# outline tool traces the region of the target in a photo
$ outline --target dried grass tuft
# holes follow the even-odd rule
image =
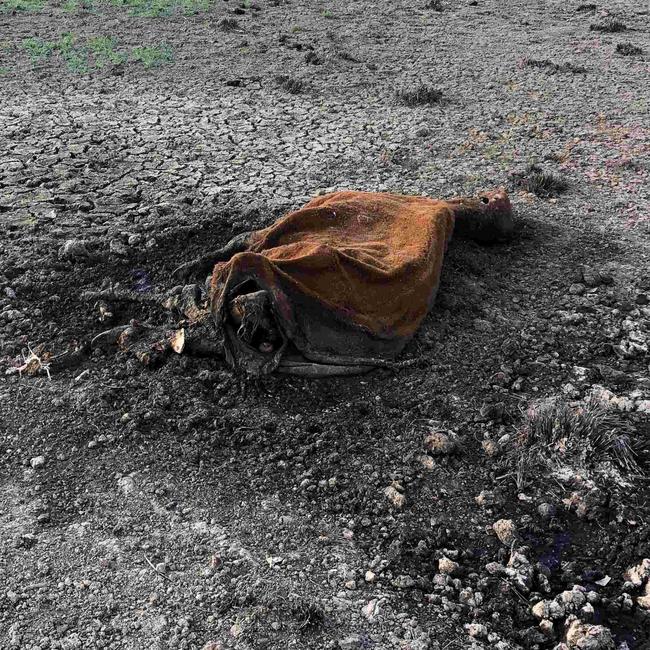
[[[526,412],[524,422],[517,432],[514,446],[510,460],[515,462],[517,487],[522,490],[530,479],[553,473],[557,477],[578,476],[591,480],[610,478],[622,485],[630,483],[628,479],[641,474],[649,456],[650,445],[636,434],[634,427],[616,412],[599,402],[590,400],[573,407],[561,399],[549,399],[533,403]]]
[[[527,191],[535,194],[540,197],[545,198],[559,195],[567,191],[569,186],[567,182],[558,175],[545,171],[537,165],[530,165],[525,171],[519,180],[518,185]]]
[[[439,103],[443,96],[443,92],[425,84],[420,84],[419,86],[409,89],[401,89],[396,92],[397,99],[404,105],[412,107],[422,105],[431,105]]]

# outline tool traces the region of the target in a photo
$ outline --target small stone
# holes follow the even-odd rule
[[[583,623],[574,618],[569,624],[565,637],[565,641],[570,649],[574,648],[584,650],[615,650],[616,646],[610,630],[602,625],[592,625],[588,623]]]
[[[112,239],[109,244],[109,251],[113,254],[120,256],[125,256],[129,253],[124,243],[117,239]]]
[[[427,435],[424,442],[425,447],[432,455],[444,455],[452,453],[456,448],[455,440],[447,432],[439,431],[434,431]]]
[[[553,639],[554,633],[554,627],[553,622],[547,619],[542,619],[539,624],[540,631],[546,636]]]
[[[446,557],[442,557],[438,562],[438,568],[440,573],[448,575],[453,575],[458,572],[460,565],[456,562]]]
[[[517,530],[513,520],[507,519],[500,519],[493,524],[494,531],[497,537],[502,544],[509,546],[517,539]]]
[[[503,575],[506,571],[506,567],[499,563],[495,562],[489,562],[485,567],[486,571],[491,575]]]
[[[385,495],[393,506],[399,509],[403,508],[406,502],[406,497],[399,491],[398,491],[394,485],[390,485],[385,489],[384,493]]]
[[[570,611],[576,611],[586,603],[586,597],[583,591],[575,587],[571,590],[563,591],[559,596],[560,600],[564,603],[566,609]]]
[[[548,601],[548,618],[551,618],[553,620],[558,620],[563,618],[566,614],[566,610],[563,604],[557,600]]]
[[[392,580],[391,584],[395,587],[402,589],[407,589],[412,588],[415,584],[415,580],[411,576],[405,575],[400,575]]]
[[[338,641],[338,645],[341,650],[356,650],[362,647],[362,638],[358,635],[352,635]]]
[[[481,624],[475,623],[467,624],[466,623],[465,628],[470,636],[474,638],[483,638],[487,637],[488,631],[486,626]]]
[[[591,287],[596,287],[604,283],[599,272],[594,270],[585,268],[583,271],[583,281],[586,286]]]
[[[532,608],[532,612],[535,617],[539,619],[548,619],[550,615],[549,612],[549,601],[541,600],[535,604]]]
[[[580,396],[580,392],[573,384],[569,382],[562,386],[562,392],[568,397],[572,399],[576,399]]]
[[[595,609],[591,603],[587,603],[580,608],[580,618],[585,621],[589,621],[593,619],[595,613]]]
[[[87,248],[87,242],[83,240],[78,240],[72,239],[64,242],[58,251],[58,255],[60,259],[77,260],[90,257],[90,254]]]
[[[120,478],[117,482],[118,488],[120,492],[127,496],[134,493],[136,490],[136,485],[134,480],[132,476],[128,475]]]
[[[41,455],[33,458],[30,461],[30,466],[34,469],[38,469],[42,468],[45,464],[45,457]]]
[[[627,570],[624,575],[625,579],[632,583],[636,587],[641,587],[650,577],[650,559],[646,558],[639,564]]]
[[[542,503],[538,506],[537,511],[540,516],[545,519],[551,519],[556,516],[557,512],[555,505],[548,503]]]
[[[574,295],[581,295],[585,293],[585,289],[584,285],[575,283],[570,285],[568,290],[569,294]]]
[[[373,571],[370,570],[366,571],[366,572],[364,577],[366,582],[371,583],[375,582],[376,578],[376,574]]]
[[[650,610],[650,581],[647,581],[645,588],[645,592],[643,596],[637,597],[636,601],[639,607],[644,608],[642,609]]]
[[[495,495],[493,491],[486,490],[482,490],[480,494],[474,498],[477,504],[482,507],[488,507],[494,504],[495,500]]]
[[[473,322],[474,328],[481,332],[488,333],[492,332],[494,328],[493,324],[488,321],[484,319],[476,318]]]
[[[494,457],[498,454],[500,450],[499,445],[495,441],[488,439],[482,441],[482,446],[483,450],[488,457]]]
[[[643,293],[641,293],[637,295],[635,300],[636,304],[642,305],[646,305],[650,303],[650,299],[647,294]]]
[[[642,400],[636,403],[636,408],[637,412],[639,412],[643,413],[650,414],[650,400]]]
[[[375,620],[379,612],[378,601],[377,599],[373,599],[366,604],[362,609],[362,615],[371,622]]]

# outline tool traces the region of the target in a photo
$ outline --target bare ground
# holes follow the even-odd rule
[[[596,390],[642,446],[648,446],[649,213],[648,12],[637,2],[613,2],[605,8],[628,28],[617,34],[589,29],[607,20],[600,10],[565,2],[443,2],[441,12],[410,2],[260,2],[255,6],[217,1],[195,15],[131,16],[127,8],[102,5],[68,12],[50,2],[39,12],[0,12],[0,365],[0,549],[0,646],[10,648],[204,648],[379,648],[554,647],[564,635],[563,617],[544,635],[530,607],[577,585],[592,593],[593,611],[577,615],[611,629],[616,648],[649,648],[649,614],[636,600],[642,591],[624,579],[625,570],[650,556],[648,481],[645,469],[627,482],[541,472],[518,484],[512,451],[530,403],[549,396],[579,403]],[[252,384],[231,375],[220,361],[174,356],[152,370],[122,353],[97,353],[80,367],[27,378],[14,372],[31,347],[58,354],[106,328],[82,292],[117,282],[143,293],[172,288],[171,269],[242,231],[262,226],[321,190],[348,188],[452,196],[504,184],[511,188],[519,235],[510,245],[486,248],[455,241],[447,256],[439,303],[403,356],[415,364],[398,372],[377,371],[362,378],[310,381],[273,376]],[[568,191],[545,198],[526,191],[516,176],[533,162],[568,181]],[[124,58],[99,67],[84,46],[97,36],[111,36]],[[395,94],[422,84],[442,91],[442,100],[431,105],[405,106]],[[435,457],[423,442],[432,427],[458,433],[457,449]],[[170,316],[146,306],[118,303],[115,324],[134,317],[167,324]],[[491,528],[498,519],[513,520],[523,566]],[[24,42],[58,43],[70,32],[76,45],[35,58]],[[148,68],[129,53],[144,45],[172,54]],[[68,260],[58,252],[67,240],[83,240],[90,256]],[[449,578],[440,573],[443,555],[460,564]],[[632,56],[616,52],[623,41],[643,49]],[[401,506],[385,497],[389,485],[405,498]],[[489,564],[510,562],[508,575]]]

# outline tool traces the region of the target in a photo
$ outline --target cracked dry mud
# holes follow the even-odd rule
[[[596,393],[646,444],[650,435],[649,313],[649,15],[643,3],[619,1],[593,7],[564,2],[441,2],[442,12],[414,2],[236,2],[215,0],[194,15],[140,16],[106,2],[66,12],[62,3],[45,2],[39,11],[0,12],[0,648],[549,648],[581,636],[569,614],[605,627],[611,635],[592,647],[649,648],[649,617],[642,600],[643,581],[626,582],[625,571],[650,556],[648,473],[624,485],[539,474],[518,485],[510,453],[533,400],[559,396],[575,404]],[[346,187],[452,197],[500,185],[510,188],[519,230],[514,242],[489,248],[455,241],[449,249],[437,305],[403,355],[413,365],[359,377],[311,381],[272,376],[251,384],[231,375],[221,361],[172,355],[154,369],[119,351],[97,351],[79,367],[30,377],[15,372],[31,348],[59,354],[106,329],[97,305],[82,295],[116,284],[141,294],[170,290],[172,269],[244,231],[262,227],[319,192]],[[25,48],[26,38],[55,43],[67,32],[81,45],[98,36],[112,37],[119,52],[164,45],[174,56],[149,67],[131,59],[84,70],[72,69],[61,48],[35,60]],[[568,191],[546,199],[523,191],[514,181],[531,162],[567,180]],[[136,318],[171,328],[173,318],[151,305],[115,302],[110,327]],[[424,84],[443,92],[437,104],[406,106],[395,94]],[[628,27],[619,34],[589,29],[607,19],[605,10]],[[616,49],[627,42],[643,50],[626,56]]]

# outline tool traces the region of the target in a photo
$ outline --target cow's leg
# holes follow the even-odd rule
[[[471,239],[483,243],[492,243],[502,241],[506,241],[512,237],[514,226],[510,202],[506,190],[498,190],[482,194],[476,199],[454,199],[449,202],[455,216],[454,236]]]
[[[227,243],[224,247],[210,252],[180,266],[172,272],[173,277],[182,280],[186,280],[192,277],[202,277],[212,272],[213,267],[219,262],[223,262],[228,261],[233,255],[248,250],[251,232],[245,232],[236,236]]]

